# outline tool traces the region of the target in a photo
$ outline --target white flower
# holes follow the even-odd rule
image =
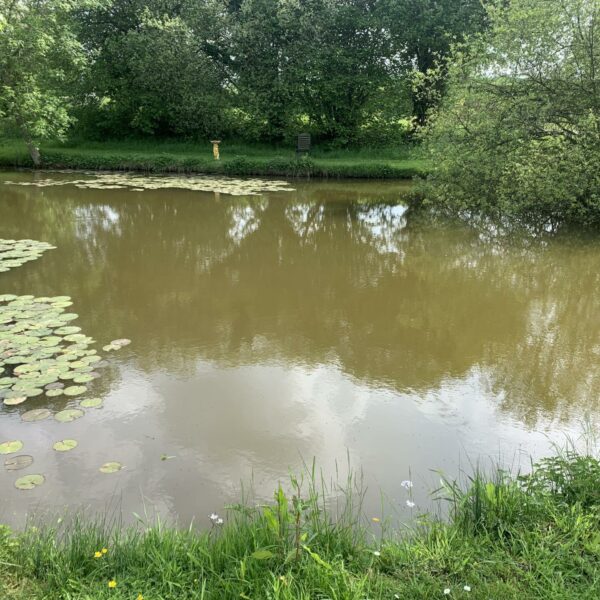
[[[212,513],[209,515],[209,519],[214,522],[215,520],[216,522],[219,518],[218,514],[214,513]]]
[[[373,552],[374,556],[379,557],[381,555],[380,551],[375,551]]]
[[[413,501],[409,500],[406,500],[406,505],[410,508],[414,508],[416,505]]]
[[[403,480],[400,485],[401,485],[402,488],[409,489],[413,487],[413,482],[409,480]]]
[[[446,595],[449,595],[451,593],[451,589],[449,588],[445,588],[443,592],[445,596]]]
[[[471,591],[471,587],[468,585],[466,585],[463,587],[464,591],[469,592]]]
[[[397,600],[401,599],[399,598],[401,597],[397,594],[394,594],[394,598]]]
[[[216,518],[218,519],[214,522],[218,525],[222,525],[224,522],[225,521],[221,518]]]

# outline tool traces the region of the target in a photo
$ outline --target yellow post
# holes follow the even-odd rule
[[[221,140],[210,140],[213,145],[213,156],[215,160],[220,160],[219,147]]]

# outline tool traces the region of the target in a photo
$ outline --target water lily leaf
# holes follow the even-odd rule
[[[112,346],[123,347],[130,344],[131,340],[124,338],[123,339],[119,339],[111,341],[110,343]]]
[[[3,403],[8,406],[12,406],[21,404],[27,400],[27,396],[25,395],[21,395],[23,396],[18,396],[8,397],[3,400]]]
[[[19,456],[11,457],[7,458],[4,463],[5,468],[10,471],[19,470],[29,467],[34,461],[33,457],[29,455],[17,455]]]
[[[54,382],[45,386],[45,389],[48,390],[61,389],[65,387],[65,384],[64,384],[60,382]]]
[[[53,446],[53,449],[59,452],[66,452],[71,450],[78,446],[78,441],[71,439],[65,439],[55,443]]]
[[[95,377],[89,374],[83,373],[84,374],[76,375],[73,380],[76,383],[86,383],[92,381]]]
[[[81,417],[85,414],[83,410],[77,409],[66,409],[59,412],[55,415],[55,419],[60,422],[66,423],[67,422],[71,422]]]
[[[122,469],[123,467],[122,463],[116,462],[107,462],[102,465],[99,470],[103,473],[113,473],[118,471]]]
[[[57,397],[63,395],[63,389],[56,388],[58,389],[53,389],[46,391],[46,396],[49,397]]]
[[[23,442],[19,440],[13,440],[11,441],[7,441],[0,444],[0,454],[11,454],[17,452],[23,448]]]
[[[100,398],[91,398],[89,399],[85,399],[80,402],[80,406],[84,408],[98,408],[102,406],[104,401]]]
[[[44,408],[39,409],[34,409],[26,412],[21,415],[21,419],[26,422],[32,422],[44,420],[51,416],[51,410]]]
[[[43,484],[45,480],[44,476],[39,474],[30,474],[22,477],[16,480],[15,485],[16,488],[22,490],[29,490],[39,486]]]
[[[72,386],[66,387],[63,391],[65,395],[69,396],[73,396],[80,395],[86,392],[88,387],[81,385],[77,386]]]

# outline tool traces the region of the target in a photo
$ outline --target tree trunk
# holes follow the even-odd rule
[[[41,155],[39,149],[34,142],[24,121],[20,116],[17,116],[16,121],[21,131],[24,140],[26,144],[31,158],[33,163],[34,167],[37,168],[41,166]]]
[[[41,164],[41,157],[39,149],[36,146],[30,139],[26,143],[33,163],[35,168],[38,168]]]

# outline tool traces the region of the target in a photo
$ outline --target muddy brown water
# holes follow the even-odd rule
[[[313,459],[328,477],[347,473],[347,462],[363,472],[368,489],[365,513],[379,515],[380,491],[402,519],[431,506],[429,493],[438,483],[437,469],[452,477],[476,462],[498,460],[513,466],[549,452],[552,444],[597,422],[600,387],[600,243],[572,237],[516,244],[495,240],[467,228],[411,223],[402,204],[403,185],[391,182],[292,182],[295,191],[269,191],[253,197],[185,190],[80,189],[72,185],[37,188],[4,183],[33,181],[41,175],[0,172],[0,238],[32,238],[56,245],[40,259],[0,275],[0,294],[70,295],[83,332],[96,338],[98,349],[114,338],[131,338],[132,344],[114,353],[93,388],[105,406],[72,423],[21,423],[23,408],[49,407],[54,411],[76,404],[77,400],[32,398],[19,407],[0,407],[0,440],[21,439],[36,462],[27,471],[7,472],[0,463],[0,521],[21,527],[28,515],[85,509],[90,513],[117,506],[127,521],[144,512],[206,525],[208,514],[240,499],[240,484],[252,481],[257,498],[269,498],[278,483]],[[18,474],[43,473],[47,482],[36,490],[20,491],[12,486]],[[52,443],[63,438],[76,438],[80,446],[66,454],[52,451]],[[114,459],[126,467],[110,476],[98,472],[99,466]],[[406,507],[407,492],[399,483],[412,478],[414,511]],[[81,179],[81,174],[43,174],[56,180]]]

